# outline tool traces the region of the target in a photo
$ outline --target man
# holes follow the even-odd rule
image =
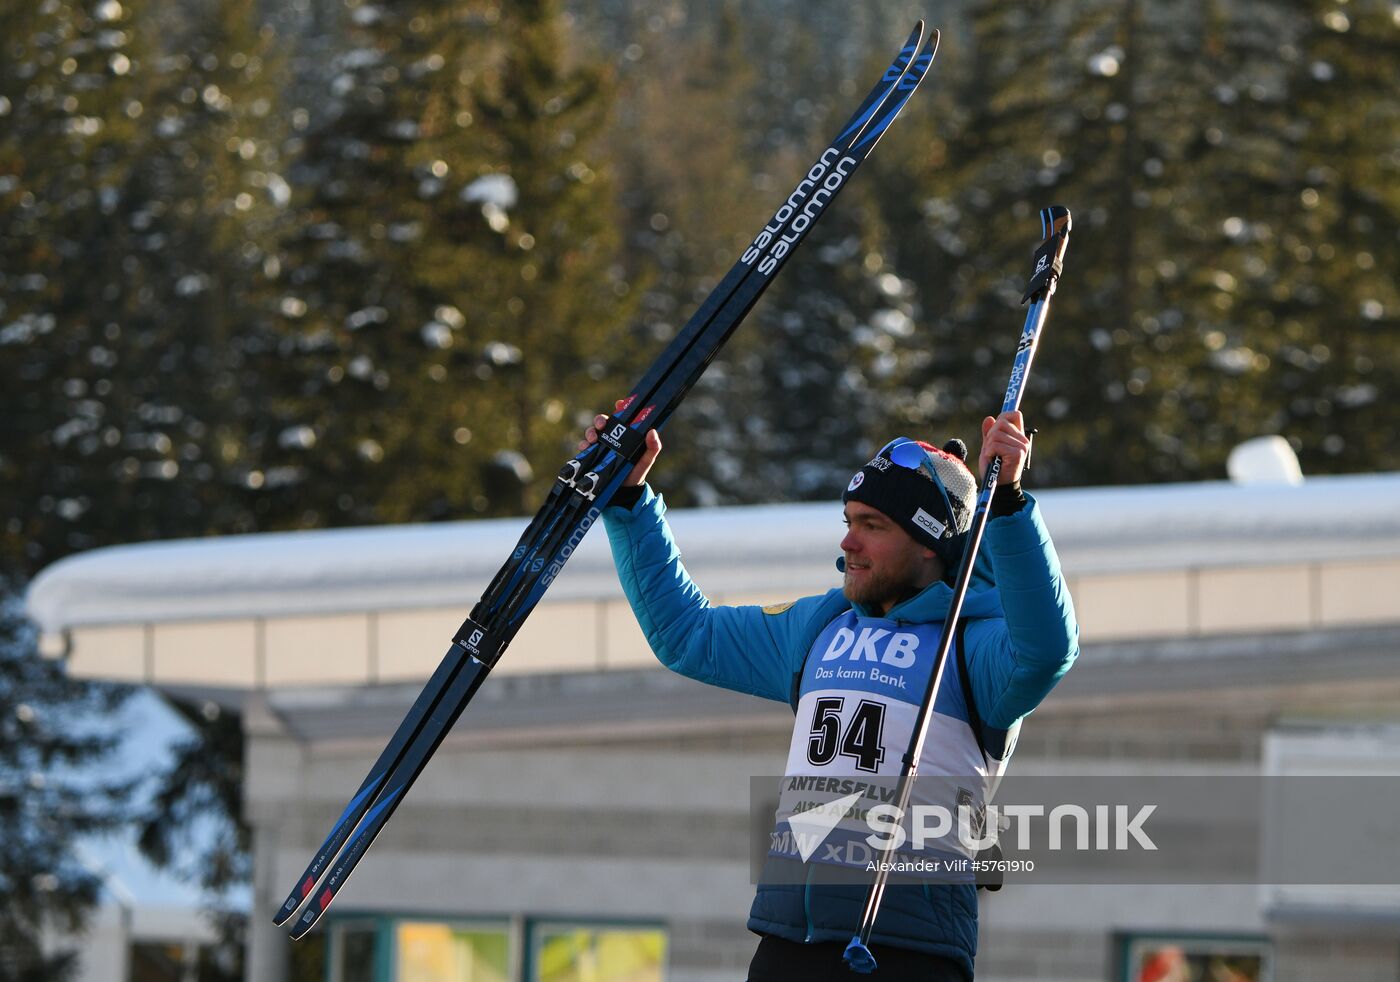
[[[663,664],[693,679],[792,704],[797,714],[786,774],[850,777],[898,775],[952,596],[950,585],[974,509],[977,487],[959,440],[942,449],[904,439],[894,440],[853,476],[843,496],[847,533],[841,541],[843,588],[769,608],[712,606],[686,573],[664,518],[664,503],[644,483],[662,445],[653,430],[645,452],[603,515],[621,582],[648,641]],[[1013,749],[1020,723],[1066,672],[1077,654],[1077,624],[1058,560],[1033,498],[1021,492],[1020,477],[1031,446],[1018,412],[984,420],[980,470],[998,455],[1003,465],[983,545],[996,586],[977,578],[965,599],[959,632],[934,708],[919,773],[956,784],[957,803],[982,808]],[[860,922],[865,890],[858,885],[817,882],[809,875],[804,882],[760,883],[747,926],[762,938],[749,970],[749,981],[853,979],[841,953]],[[971,883],[892,885],[887,891],[871,939],[880,966],[871,978],[928,982],[972,979],[978,899]],[[599,415],[579,449],[596,440]]]

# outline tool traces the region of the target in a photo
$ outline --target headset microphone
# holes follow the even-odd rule
[[[835,561],[835,565],[838,571],[844,573],[846,570],[846,562],[844,557],[837,557]]]

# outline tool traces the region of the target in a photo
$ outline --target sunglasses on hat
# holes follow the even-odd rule
[[[948,527],[943,537],[949,537],[956,533],[955,510],[941,478],[938,474],[929,450],[923,444],[905,437],[897,437],[885,445],[877,455],[877,459],[881,457],[887,458],[896,465],[915,471],[922,470],[930,477],[944,507],[944,513],[948,518]]]

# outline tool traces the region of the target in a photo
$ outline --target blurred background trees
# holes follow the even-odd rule
[[[842,121],[921,11],[908,3],[852,6],[824,0],[689,4],[674,0],[257,3],[253,0],[39,0],[0,7],[0,543],[0,575],[12,597],[39,568],[71,552],[119,542],[273,529],[527,514],[535,508],[584,420],[619,397],[682,324]],[[1236,441],[1275,432],[1293,441],[1307,473],[1395,470],[1400,329],[1400,103],[1393,93],[1400,18],[1380,0],[1092,0],[1067,6],[970,0],[950,7],[938,60],[918,97],[674,418],[657,480],[677,505],[829,498],[852,467],[892,434],[970,438],[998,402],[1022,317],[1018,306],[1044,203],[1066,203],[1076,219],[1067,272],[1026,405],[1037,439],[1036,485],[1217,479]],[[0,759],[0,808],[33,837],[33,764],[52,752],[32,721],[88,712],[121,694],[65,681],[18,626],[0,638],[0,722],[16,756]],[[157,828],[201,809],[236,813],[238,725],[227,713],[185,706],[207,759],[186,747],[144,811],[149,852],[172,863],[181,846]],[[79,915],[92,886],[58,862],[0,851],[0,884],[28,890],[25,920],[8,908],[0,956],[14,960],[47,910]],[[69,822],[41,834],[72,837],[108,823],[121,788],[67,800]],[[240,876],[236,834],[206,866],[221,887]],[[62,751],[75,760],[102,751],[98,740]]]
[[[1390,411],[1376,402],[1397,361],[1395,282],[1368,274],[1371,262],[1396,261],[1398,107],[1369,76],[1382,52],[1397,53],[1397,25],[1393,12],[1378,4],[1151,3],[1146,0],[1114,0],[1038,12],[989,3],[973,6],[973,36],[981,53],[963,91],[950,141],[957,191],[937,199],[935,237],[951,239],[959,266],[943,343],[974,356],[960,376],[980,378],[976,332],[994,321],[1016,290],[1017,250],[1008,218],[1027,226],[1039,203],[1067,202],[1076,214],[1070,270],[1031,389],[1043,439],[1038,481],[1081,484],[1196,479],[1220,476],[1230,447],[1251,436],[1280,432],[1295,445],[1307,473],[1394,468],[1394,456],[1375,452],[1370,425]],[[1023,39],[1048,29],[1055,43],[1031,46]]]

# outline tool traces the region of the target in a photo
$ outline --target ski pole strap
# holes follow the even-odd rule
[[[626,460],[635,461],[640,457],[640,450],[645,443],[645,431],[634,429],[627,424],[610,415],[598,432],[599,441],[616,452]]]
[[[968,620],[960,617],[955,632],[955,649],[961,687],[969,719],[969,724],[974,731],[978,747],[984,757],[988,756],[984,735],[983,723],[977,708],[965,651],[965,636]],[[975,883],[978,889],[985,889],[991,892],[999,891],[1004,884],[1004,876],[997,862],[1003,858],[999,843],[995,843],[978,851],[976,858],[981,861],[992,861],[990,865],[975,874]]]
[[[1062,274],[1064,252],[1068,236],[1068,228],[1062,228],[1044,240],[1035,253],[1035,266],[1021,301],[1024,304],[1043,292],[1047,295],[1052,291],[1054,282]]]
[[[985,757],[987,753],[983,731],[983,724],[975,702],[968,664],[964,650],[967,619],[960,617],[955,629],[954,646],[962,692],[969,718],[969,724],[974,732],[978,748]]]
[[[489,669],[498,661],[505,648],[505,643],[475,621],[468,617],[454,635],[453,642]]]

